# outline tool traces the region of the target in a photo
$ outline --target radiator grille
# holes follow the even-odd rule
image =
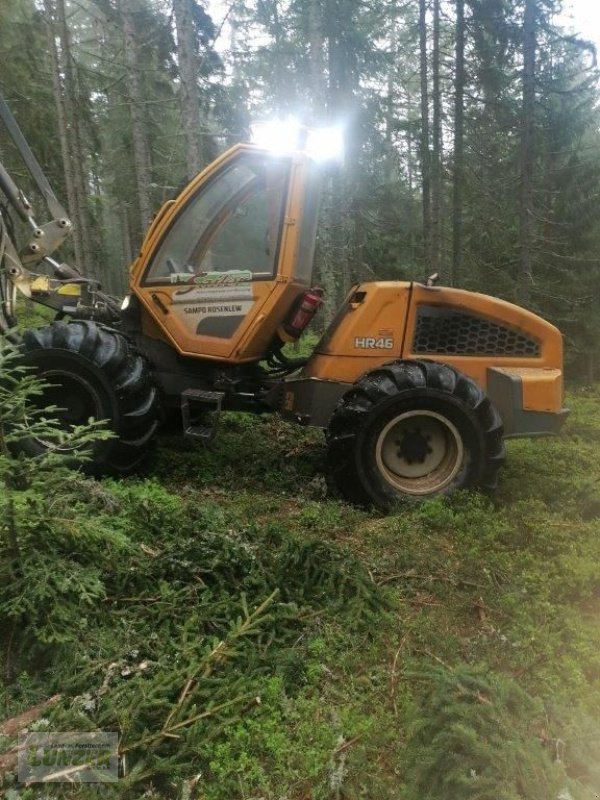
[[[465,312],[461,312],[448,308],[421,305],[418,310],[416,329],[412,349],[414,354],[435,354],[486,355],[528,357],[540,356],[540,344],[517,330]]]

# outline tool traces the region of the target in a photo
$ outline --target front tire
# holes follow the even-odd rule
[[[328,472],[330,483],[344,498],[361,505],[373,505],[384,511],[389,511],[408,501],[417,501],[472,486],[495,488],[498,470],[504,461],[503,427],[501,417],[481,388],[472,379],[447,365],[424,361],[389,363],[365,375],[340,401],[332,417],[328,434]]]
[[[158,424],[157,390],[151,383],[147,363],[122,334],[89,321],[74,321],[69,323],[55,322],[47,327],[27,331],[23,338],[24,361],[27,365],[35,367],[38,375],[50,384],[35,403],[42,408],[55,404],[60,410],[55,415],[64,427],[86,424],[90,418],[106,421],[107,427],[115,433],[115,438],[94,443],[91,460],[83,463],[83,470],[90,474],[128,475],[138,469],[145,460]],[[22,441],[18,447],[28,455],[37,456],[49,449],[50,445],[38,439],[31,438]]]

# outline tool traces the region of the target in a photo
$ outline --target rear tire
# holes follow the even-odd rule
[[[330,485],[346,499],[364,506],[373,505],[384,511],[392,510],[404,502],[413,502],[472,486],[495,488],[498,471],[504,460],[503,427],[501,417],[481,388],[471,379],[448,365],[424,361],[389,363],[365,375],[340,401],[332,417],[328,434],[328,474]]]
[[[127,475],[138,469],[145,460],[158,424],[157,390],[151,382],[146,361],[121,334],[90,321],[74,321],[69,323],[55,322],[45,328],[28,330],[23,336],[24,362],[36,368],[39,375],[52,385],[35,401],[39,407],[54,405],[62,409],[55,415],[65,427],[84,424],[91,418],[106,421],[107,426],[117,437],[93,444],[91,461],[86,461],[81,467],[89,474]],[[29,455],[41,455],[49,445],[35,438],[20,442],[19,449]]]

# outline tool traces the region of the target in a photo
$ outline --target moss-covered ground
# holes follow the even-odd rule
[[[122,776],[116,786],[23,785],[5,775],[6,797],[195,798],[205,800],[397,800],[518,800],[593,800],[600,792],[600,390],[579,389],[569,392],[570,418],[560,438],[508,442],[508,460],[493,498],[467,492],[386,518],[328,498],[322,472],[325,448],[320,434],[285,424],[276,417],[224,417],[214,449],[190,449],[177,438],[163,437],[146,477],[97,483],[76,480],[54,499],[28,497],[31,518],[20,535],[30,552],[27,591],[0,590],[2,659],[1,718],[8,718],[58,692],[61,702],[33,727],[45,731],[113,729],[120,733]]]

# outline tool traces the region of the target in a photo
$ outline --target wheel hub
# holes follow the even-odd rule
[[[400,414],[387,423],[377,438],[376,447],[376,462],[384,478],[394,488],[403,494],[424,495],[439,493],[451,483],[461,468],[464,458],[464,449],[461,436],[454,424],[445,416],[429,410],[414,410]]]
[[[412,430],[406,430],[401,438],[394,441],[399,447],[397,455],[399,459],[402,459],[409,464],[415,463],[424,463],[425,460],[433,451],[429,444],[431,440],[431,434],[424,435],[419,427]]]

